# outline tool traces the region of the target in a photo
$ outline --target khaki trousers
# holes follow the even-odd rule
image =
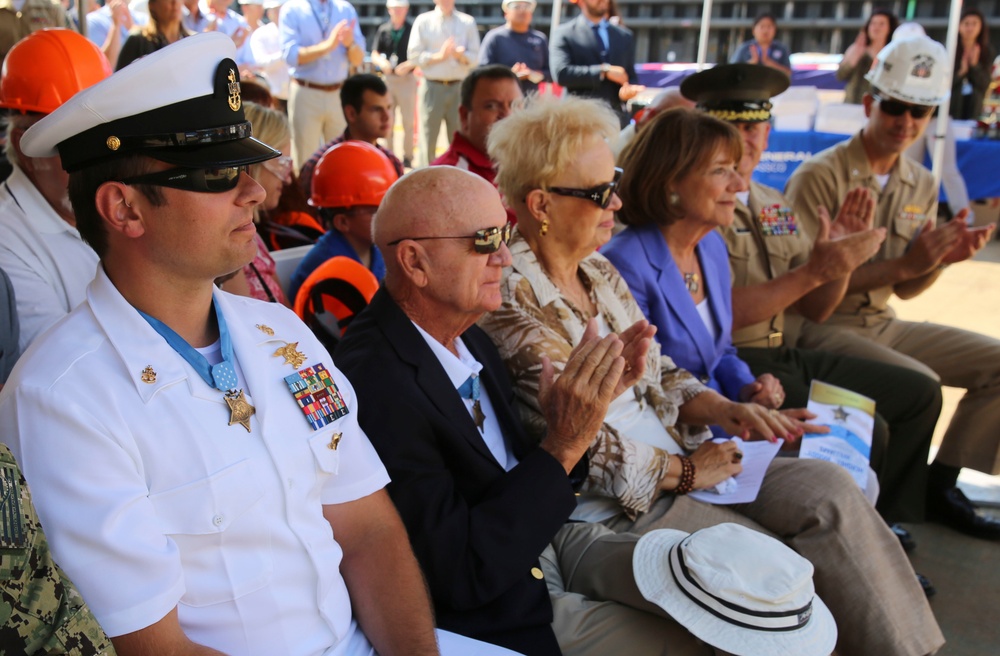
[[[631,656],[712,656],[716,651],[690,634],[660,608],[644,599],[636,586],[632,572],[632,552],[640,536],[633,534],[617,534],[600,524],[570,523],[560,530],[540,558],[554,611],[553,628],[564,656],[608,656],[621,654]]]
[[[390,117],[390,130],[387,147],[399,158],[412,161],[414,152],[414,129],[417,92],[417,80],[414,74],[401,75],[385,75],[384,80],[391,96],[394,107]],[[400,115],[403,129],[402,152],[398,152],[394,145],[394,131],[397,108]]]
[[[844,470],[827,462],[786,458],[773,460],[756,501],[748,504],[717,506],[696,501],[688,497],[663,497],[634,522],[621,515],[604,523],[615,532],[642,534],[655,529],[670,528],[690,532],[725,522],[737,523],[776,537],[813,563],[816,592],[830,609],[838,625],[837,655],[844,656],[922,656],[935,652],[945,641],[913,570],[898,541]],[[574,591],[600,599],[610,584],[603,571],[581,562]]]
[[[307,88],[293,81],[290,84],[288,108],[289,120],[292,136],[292,156],[296,172],[300,171],[302,166],[320,147],[338,137],[345,131],[346,123],[340,101],[340,91],[325,91]]]
[[[910,322],[897,319],[890,314],[874,317],[836,315],[823,325],[803,320],[797,346],[806,348],[820,349],[869,359],[913,369],[939,380],[943,385],[965,389],[966,393],[957,408],[936,457],[936,462],[955,467],[967,467],[993,475],[1000,474],[1000,341],[977,333],[938,324]]]

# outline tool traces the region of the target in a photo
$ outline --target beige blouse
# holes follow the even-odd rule
[[[505,271],[501,289],[504,301],[498,310],[484,316],[478,324],[491,336],[508,366],[522,419],[529,433],[540,441],[547,427],[537,399],[542,357],[546,354],[559,374],[573,348],[582,338],[588,318],[564,297],[543,271],[531,249],[516,230],[509,245],[513,257],[512,268]],[[631,520],[647,510],[659,495],[659,483],[665,475],[668,465],[667,452],[621,434],[605,422],[589,450],[590,470],[581,492],[605,495],[616,499]],[[712,435],[706,427],[678,424],[678,407],[708,389],[689,373],[677,367],[669,357],[662,355],[655,340],[649,352],[644,377],[632,388],[640,405],[649,404],[677,443],[686,450],[693,450]],[[620,333],[643,317],[625,282],[607,259],[596,253],[580,261],[580,274],[603,318],[613,331]]]

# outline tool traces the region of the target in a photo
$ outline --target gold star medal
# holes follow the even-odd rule
[[[302,366],[306,358],[305,354],[297,350],[298,342],[288,343],[278,349],[271,355],[285,358],[285,364],[288,364],[297,369]]]
[[[474,421],[478,429],[482,432],[484,431],[485,414],[483,413],[479,399],[475,399],[473,403],[472,409]]]
[[[849,416],[849,413],[842,407],[844,406],[840,406],[833,410],[834,418],[836,422],[846,423]]]
[[[255,407],[250,404],[246,399],[244,392],[241,388],[240,390],[230,390],[223,396],[230,409],[231,414],[229,424],[231,426],[237,423],[241,424],[249,433],[251,430],[250,419],[255,413]]]

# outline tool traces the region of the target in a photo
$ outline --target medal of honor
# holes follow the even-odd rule
[[[485,415],[482,411],[479,399],[476,399],[473,403],[472,409],[474,421],[478,429],[482,432],[484,431],[484,427]]]
[[[251,431],[250,419],[255,413],[255,407],[250,404],[246,399],[244,392],[241,388],[240,390],[230,390],[224,394],[224,398],[230,410],[230,415],[229,424],[231,426],[237,423],[241,424],[249,434]]]

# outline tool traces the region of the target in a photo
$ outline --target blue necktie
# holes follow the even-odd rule
[[[484,432],[484,424],[485,416],[481,409],[480,398],[480,380],[478,375],[472,375],[458,388],[458,392],[462,398],[473,400],[473,405],[472,410],[475,423],[480,432]]]
[[[591,25],[598,43],[601,46],[600,55],[602,63],[609,63],[609,56],[608,45],[602,36],[600,28],[601,23]]]

